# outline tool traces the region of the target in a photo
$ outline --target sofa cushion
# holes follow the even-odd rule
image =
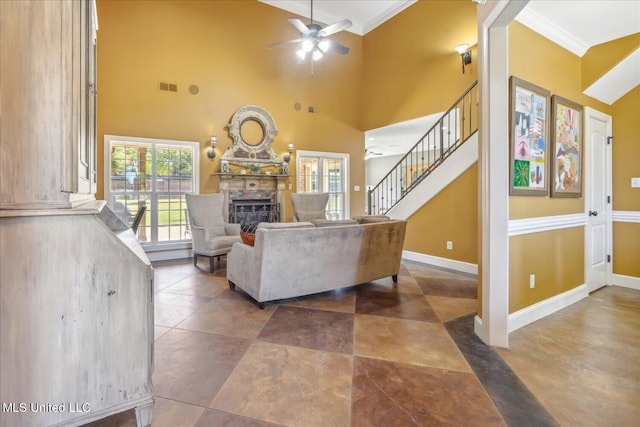
[[[301,212],[297,212],[296,215],[299,221],[310,221],[316,219],[326,219],[326,215],[324,210],[320,211],[313,211]]]
[[[362,216],[357,216],[353,217],[354,220],[361,224],[366,224],[370,223],[383,222],[390,221],[390,217],[385,215],[364,215]]]
[[[354,220],[337,220],[317,219],[316,219],[309,221],[317,227],[337,226],[341,226],[352,225],[358,224],[358,222]]]
[[[275,222],[273,223],[263,222],[259,223],[257,229],[279,229],[300,228],[304,228],[315,227],[311,222]]]

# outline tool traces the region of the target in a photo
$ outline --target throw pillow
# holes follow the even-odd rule
[[[250,246],[254,246],[255,240],[255,234],[250,233],[242,231],[241,230],[240,235],[242,242]]]

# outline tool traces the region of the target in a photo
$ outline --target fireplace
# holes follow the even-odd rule
[[[224,212],[226,221],[231,223],[254,222],[278,222],[285,219],[285,206],[284,199],[286,182],[289,177],[284,175],[217,173],[215,174],[219,179],[220,191],[225,197],[225,203],[228,207]]]
[[[239,223],[272,222],[279,222],[279,213],[278,204],[273,202],[271,199],[236,199],[230,201],[229,208],[229,219],[231,223]]]

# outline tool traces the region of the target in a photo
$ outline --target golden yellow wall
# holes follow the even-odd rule
[[[419,1],[364,36],[364,63],[362,115],[362,129],[368,130],[446,110],[477,78],[477,57],[475,47],[477,40],[476,5],[468,1],[441,1]],[[462,74],[460,57],[453,48],[462,43],[472,44],[472,64],[466,68],[466,73]]]
[[[597,45],[590,48],[581,59],[582,67],[582,78],[581,85],[583,89],[586,89],[626,57],[640,46],[640,33],[627,36]]]
[[[515,236],[510,237],[509,255],[510,259],[509,280],[509,314],[574,288],[584,283],[584,227],[575,227],[566,229]],[[531,289],[529,285],[530,274],[535,274],[535,288]]]
[[[640,177],[640,113],[640,85],[613,104],[613,131],[614,139],[612,149],[612,154],[614,167],[613,182],[613,211],[640,211],[640,188],[631,188],[631,177]],[[613,273],[627,276],[640,277],[640,223],[629,223],[613,222]]]
[[[219,169],[219,157],[231,143],[225,127],[235,110],[247,104],[259,104],[272,115],[279,130],[272,147],[280,155],[285,154],[287,143],[294,142],[296,149],[350,153],[350,184],[364,186],[363,134],[359,128],[360,80],[362,73],[362,38],[347,32],[336,34],[336,40],[352,49],[346,57],[332,53],[316,64],[314,76],[310,72],[310,65],[297,64],[294,46],[267,49],[268,44],[295,38],[300,34],[287,22],[291,13],[254,1],[98,1],[98,132],[99,198],[103,198],[102,183],[103,169],[102,146],[104,134],[196,141],[201,143],[200,192],[207,193],[218,191],[218,181],[211,174]],[[205,156],[211,134],[218,137],[218,156],[213,163]],[[363,194],[351,192],[351,210],[353,215],[364,212]],[[157,89],[159,80],[178,84],[178,93],[161,92]],[[199,87],[199,95],[191,95],[187,89],[194,84]],[[295,174],[295,154],[289,172]],[[316,113],[307,113],[308,106],[315,106]],[[298,111],[293,107],[297,102],[303,107]],[[289,205],[286,220],[291,218]]]
[[[520,78],[550,91],[552,95],[556,94],[587,107],[588,106],[607,114],[611,114],[611,107],[583,94],[581,82],[581,58],[534,32],[518,22],[514,21],[508,26],[509,36],[509,74]],[[509,206],[511,219],[578,213],[584,212],[584,198],[568,199],[544,197],[519,197],[511,196]]]
[[[640,85],[612,104],[613,116],[613,130],[612,161],[614,165],[613,182],[613,209],[621,211],[640,211],[640,188],[631,188],[631,177],[640,177]]]
[[[613,222],[613,273],[616,274],[640,278],[640,223]]]
[[[404,248],[409,251],[476,264],[477,260],[477,228],[476,215],[478,203],[477,180],[478,167],[476,163],[467,170],[450,185],[438,194],[426,205],[409,218]],[[446,241],[453,241],[453,250],[446,250]]]
[[[362,111],[362,129],[368,130],[419,117],[444,111],[477,79],[477,52],[476,5],[470,2],[458,1],[419,1],[377,28],[365,35],[363,48],[364,64]],[[477,166],[474,165],[452,184],[409,218],[405,250],[477,264]],[[461,58],[454,48],[461,43],[469,43],[472,47],[472,64],[466,67],[466,73],[462,73]],[[446,250],[446,240],[454,241],[454,251]]]

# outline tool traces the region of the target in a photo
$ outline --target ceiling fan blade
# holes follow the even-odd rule
[[[332,41],[329,48],[342,55],[344,55],[348,54],[350,50],[348,47],[344,46]]]
[[[346,29],[352,26],[352,22],[348,19],[343,19],[343,20],[328,26],[320,30],[317,34],[321,37],[325,37]]]
[[[305,39],[299,38],[297,39],[296,39],[280,42],[268,45],[267,47],[270,48],[278,47],[278,46],[286,44],[293,44],[298,43],[304,40]]]
[[[308,27],[299,19],[295,18],[291,18],[287,20],[301,33],[301,34],[306,35],[310,33],[310,31]]]

